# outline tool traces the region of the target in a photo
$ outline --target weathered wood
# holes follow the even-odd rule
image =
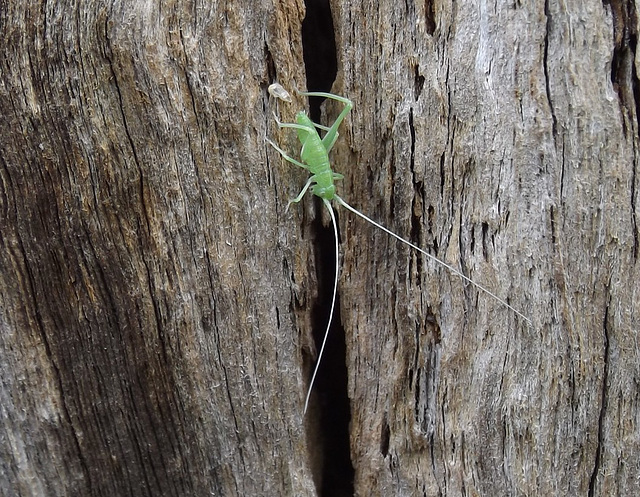
[[[304,6],[296,1],[276,6],[252,2],[133,2],[6,2],[1,10],[0,169],[0,295],[1,495],[154,495],[313,495],[301,410],[304,388],[300,352],[306,341],[298,331],[310,328],[296,318],[295,305],[307,306],[306,274],[310,243],[297,243],[298,225],[284,211],[290,190],[281,180],[295,177],[284,164],[267,160],[264,138],[273,127],[266,88],[276,77],[304,82],[300,34]]]
[[[381,495],[635,495],[640,464],[638,314],[638,205],[635,43],[638,17],[632,3],[486,4],[479,2],[332,2],[337,58],[332,61],[330,33],[323,24],[301,45],[302,2],[161,2],[119,1],[76,4],[6,1],[0,16],[0,495]],[[309,417],[303,421],[301,410],[313,354],[311,332],[324,331],[332,255],[318,252],[332,239],[314,219],[317,204],[309,198],[285,214],[286,201],[304,185],[305,174],[265,147],[265,135],[295,151],[296,137],[275,127],[266,86],[277,79],[289,89],[304,87],[303,47],[311,87],[337,62],[338,74],[332,90],[355,101],[332,155],[335,169],[346,175],[339,193],[354,206],[466,272],[532,318],[531,328],[502,306],[341,209],[340,307],[324,372]],[[278,104],[283,121],[306,104],[297,96],[292,104]],[[339,109],[329,103],[323,115],[328,123]]]
[[[412,239],[504,297],[534,320],[531,328],[498,303],[347,214],[342,215],[344,262],[341,286],[342,321],[347,337],[352,454],[356,495],[626,495],[638,493],[639,442],[638,253],[637,103],[632,89],[637,85],[633,54],[638,22],[633,4],[589,2],[533,3],[421,2],[334,2],[339,67],[336,91],[350,96],[356,104],[334,157],[346,177],[343,195],[360,209]]]

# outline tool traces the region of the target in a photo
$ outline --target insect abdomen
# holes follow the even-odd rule
[[[313,175],[314,185],[311,191],[316,195],[327,200],[332,200],[335,195],[335,187],[333,181],[333,173],[331,169],[327,151],[313,123],[304,112],[300,112],[296,117],[298,123],[309,130],[298,130],[298,135],[302,144],[301,158],[304,163],[308,165],[308,169]]]
[[[312,191],[315,195],[327,200],[333,200],[335,196],[335,186],[333,180],[333,172],[329,169],[328,171],[313,175],[313,178],[316,184],[313,186]]]
[[[328,154],[326,149],[312,122],[304,112],[300,112],[297,116],[297,123],[305,127],[309,130],[298,130],[299,138],[302,144],[301,159],[308,165],[311,172],[317,174],[331,170]]]

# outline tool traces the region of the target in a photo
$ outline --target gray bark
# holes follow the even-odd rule
[[[534,321],[531,327],[495,301],[357,220],[343,217],[344,261],[341,294],[343,324],[347,337],[352,455],[357,495],[628,495],[638,493],[639,441],[638,259],[637,88],[635,49],[637,18],[633,3],[576,2],[523,4],[470,2],[410,4],[399,2],[355,6],[336,3],[339,74],[338,91],[352,96],[356,106],[333,160],[347,176],[343,195],[365,211],[493,290]]]
[[[301,26],[305,10],[301,2],[146,2],[116,0],[109,3],[4,2],[0,20],[0,495],[383,495],[635,495],[640,467],[638,309],[638,233],[636,11],[633,3],[480,3],[332,2],[336,54],[331,53],[332,32],[316,31],[302,43]],[[332,153],[333,168],[346,176],[337,189],[346,201],[470,276],[531,318],[531,326],[487,295],[338,207],[342,252],[339,308],[323,373],[306,419],[301,414],[319,333],[324,331],[332,279],[332,242],[325,215],[310,195],[285,213],[286,201],[299,192],[308,175],[265,146],[267,135],[295,156],[299,149],[294,132],[275,127],[272,110],[287,122],[307,103],[297,95],[291,104],[270,100],[266,87],[277,80],[289,90],[306,87],[303,49],[312,88],[323,64],[339,68],[332,90],[355,103]],[[329,125],[341,108],[331,101],[321,115]]]

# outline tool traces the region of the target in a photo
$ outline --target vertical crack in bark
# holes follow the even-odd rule
[[[416,178],[415,171],[415,152],[416,136],[414,122],[414,116],[413,109],[411,107],[409,117],[409,127],[411,144],[410,147],[410,170],[413,176],[413,184],[414,192],[411,211],[411,239],[418,243],[422,240],[421,236],[424,223],[423,219],[424,209],[424,200],[425,196],[424,187],[424,183],[420,179]],[[416,257],[416,274],[422,274],[422,257]]]
[[[67,395],[67,388],[65,388],[66,378],[60,365],[61,360],[58,354],[54,352],[41,309],[42,305],[38,296],[38,287],[36,283],[39,278],[34,272],[34,264],[29,255],[20,229],[16,229],[15,234],[17,245],[17,251],[13,254],[16,260],[16,271],[20,265],[23,270],[22,275],[22,283],[24,291],[32,305],[35,328],[44,348],[45,355],[52,369],[53,375],[52,381],[55,383],[60,401],[61,417],[68,428],[68,432],[80,465],[84,482],[90,492],[94,488],[88,461],[79,435],[82,431],[82,427],[78,427],[81,420],[72,414],[72,410],[69,406],[69,398],[74,399],[73,392]],[[15,192],[19,192],[14,185],[5,162],[2,167],[6,172],[12,185],[11,191],[14,201],[16,220],[17,225],[18,210],[15,200]],[[17,259],[21,259],[21,265]]]
[[[560,186],[559,198],[562,203],[564,199],[565,176],[566,172],[565,147],[565,141],[564,134],[562,138],[561,149],[561,162],[559,186]]]
[[[409,119],[410,141],[410,169],[413,173],[415,170],[415,148],[416,138],[415,133],[413,108],[410,109]]]
[[[630,201],[632,225],[632,230],[634,242],[633,247],[633,253],[634,259],[638,259],[639,244],[640,242],[638,233],[639,229],[637,222],[636,209],[636,193],[637,171],[636,165],[637,161],[637,157],[634,152],[634,160],[632,166],[632,173],[631,184]]]
[[[546,31],[544,39],[544,56],[543,65],[547,98],[552,120],[552,133],[555,144],[557,136],[557,118],[555,113],[551,91],[549,64],[549,48],[550,42],[549,38],[552,30],[552,18],[549,7],[549,0],[545,0],[544,10],[546,18]]]
[[[604,340],[604,361],[601,396],[600,411],[598,425],[598,439],[593,471],[590,478],[588,496],[591,497],[597,495],[596,490],[598,475],[601,470],[602,462],[602,455],[604,448],[604,425],[608,403],[608,377],[610,365],[610,345],[608,324],[610,301],[610,280],[606,288],[609,300],[605,309],[603,328]]]
[[[425,24],[428,35],[433,35],[435,31],[436,26],[435,19],[434,5],[435,1],[433,0],[427,0],[425,3]]]
[[[315,422],[308,429],[316,432],[309,438],[318,440],[323,454],[312,454],[310,460],[318,462],[321,467],[313,469],[313,473],[321,477],[318,490],[319,496],[354,495],[354,470],[351,459],[349,430],[350,414],[345,334],[341,325],[339,297],[338,292],[332,325],[315,385],[317,401],[310,406],[317,411],[308,417]],[[335,36],[329,0],[305,0],[307,12],[302,27],[303,56],[307,78],[307,90],[312,91],[330,91],[337,73],[337,62]],[[313,226],[317,241],[315,250],[319,298],[313,310],[314,338],[319,349],[329,315],[335,270],[334,235],[332,227],[323,226],[319,215]],[[319,123],[321,116],[320,106],[324,99],[312,97],[309,101],[311,120]],[[311,451],[317,451],[318,447],[311,447]]]
[[[603,4],[610,7],[613,20],[613,34],[614,48],[611,63],[611,82],[618,95],[620,108],[623,117],[622,124],[625,135],[629,137],[633,145],[634,158],[632,166],[632,174],[630,203],[634,244],[633,250],[634,258],[638,258],[639,243],[636,210],[636,169],[638,138],[638,131],[640,127],[640,84],[635,63],[638,38],[638,24],[636,8],[633,2],[622,0],[603,0]]]
[[[337,74],[337,63],[335,37],[331,10],[328,0],[305,0],[306,14],[302,27],[303,56],[307,78],[307,90],[329,92]],[[320,121],[320,106],[325,99],[318,97],[309,98],[310,106],[310,117],[315,123]]]
[[[634,62],[638,37],[637,28],[637,16],[634,3],[623,0],[604,0],[603,4],[611,9],[611,14],[613,22],[613,38],[614,46],[611,63],[611,82],[618,95],[622,113],[625,118],[623,124],[625,135],[632,131],[634,126],[638,128],[638,115],[640,104],[638,97],[639,92],[637,75]]]
[[[380,449],[383,459],[387,457],[389,453],[390,435],[390,427],[386,418],[386,416],[382,424],[381,433],[380,440],[381,438],[380,445]]]
[[[414,99],[417,103],[422,93],[426,79],[425,77],[420,74],[420,70],[419,65],[416,64],[414,67]]]
[[[425,213],[424,206],[425,190],[423,181],[416,181],[414,178],[414,192],[412,204],[411,221],[411,240],[413,240],[417,243],[422,241],[422,234],[425,224],[430,227],[432,224],[433,206],[429,206],[427,213]],[[416,266],[415,270],[415,274],[423,274],[423,263],[424,259],[421,257],[416,257],[415,262]],[[427,223],[424,222],[425,214],[428,220]],[[437,244],[434,243],[434,250],[437,250]],[[431,231],[429,227],[427,231]]]
[[[149,208],[147,204],[145,192],[146,188],[144,174],[135,144],[130,130],[130,126],[127,119],[124,100],[119,81],[120,75],[115,66],[111,39],[109,33],[108,20],[105,23],[105,57],[108,63],[115,90],[118,96],[119,108],[121,114],[122,124],[126,138],[129,144],[134,162],[139,174],[139,190],[142,213],[147,230],[147,234],[151,237],[152,229],[149,214]]]
[[[633,250],[634,258],[638,259],[639,244],[636,211],[636,163],[638,153],[637,149],[638,141],[637,137],[640,126],[640,84],[635,64],[638,36],[638,24],[636,8],[634,3],[626,0],[603,0],[603,5],[610,7],[613,21],[613,34],[614,48],[611,63],[611,82],[618,95],[624,134],[631,139],[633,146],[634,158],[632,166],[632,174],[630,204],[634,245]]]

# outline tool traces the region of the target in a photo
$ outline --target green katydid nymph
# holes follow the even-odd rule
[[[337,225],[331,202],[333,201],[405,244],[414,249],[487,294],[531,325],[531,320],[488,289],[472,280],[460,271],[374,221],[348,204],[336,194],[334,181],[344,177],[332,170],[328,155],[338,137],[338,128],[353,106],[352,102],[347,98],[326,92],[297,92],[301,95],[322,97],[334,100],[344,104],[344,108],[330,128],[313,122],[304,111],[297,112],[294,123],[283,123],[275,116],[277,125],[281,128],[295,129],[302,146],[299,161],[289,155],[269,139],[267,141],[285,160],[310,172],[311,176],[297,197],[289,201],[287,208],[293,203],[299,203],[310,187],[313,194],[321,198],[330,215],[334,231],[336,260],[336,268],[332,301],[328,323],[303,407],[306,414],[311,393],[325,347],[333,315],[337,290],[339,268],[338,239]],[[290,102],[290,94],[280,85],[276,83],[269,87],[269,93],[275,97]],[[321,138],[317,129],[323,130],[326,134]]]

